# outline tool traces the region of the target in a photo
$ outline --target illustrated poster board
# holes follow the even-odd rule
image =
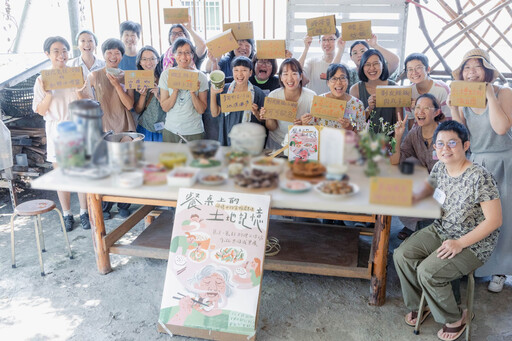
[[[346,108],[347,101],[330,98],[322,96],[314,96],[314,97],[311,109],[311,115],[315,117],[322,118],[329,120],[336,120],[344,116]]]
[[[319,151],[320,156],[319,160],[321,164],[328,165],[344,165],[345,134],[345,130],[328,127],[323,127],[320,131],[320,140]]]
[[[346,22],[341,24],[342,32],[342,40],[346,41],[357,40],[368,39],[372,38],[371,20],[365,20],[367,21]]]
[[[306,19],[307,35],[311,37],[322,35],[331,34],[335,34],[336,30],[336,22],[335,15],[330,15],[326,16],[318,17]]]
[[[124,72],[125,84],[125,89],[143,89],[145,86],[148,90],[155,87],[155,79],[153,70],[128,70]]]
[[[227,94],[220,94],[221,110],[223,112],[233,112],[240,111],[251,110],[252,106],[252,97],[250,91],[243,92],[239,92]]]
[[[269,97],[265,97],[264,103],[264,107],[266,112],[265,117],[267,119],[273,119],[285,121],[289,122],[293,122],[296,118],[297,110],[298,105],[297,102],[283,100]]]
[[[184,7],[176,7],[172,8],[165,8],[163,9],[164,17],[164,24],[172,24],[187,23],[189,15],[188,8]]]
[[[42,70],[41,73],[44,88],[46,91],[51,90],[71,88],[81,88],[84,83],[82,69],[79,65],[79,67],[66,67],[62,69],[56,69]]]
[[[456,81],[452,81],[450,84],[451,93],[450,91],[450,101],[453,106],[469,107],[480,108],[486,108],[486,82],[476,82]]]
[[[413,183],[412,179],[389,178],[383,177],[372,177],[370,180],[370,203],[400,206],[412,206],[412,197]]]
[[[220,340],[254,340],[257,324],[257,316],[267,235],[270,203],[271,197],[267,195],[262,195],[182,188],[179,191],[159,319],[159,331],[186,336]]]
[[[236,40],[253,39],[254,39],[253,27],[253,23],[254,22],[250,21],[248,22],[223,23],[223,31],[227,31],[225,30],[231,29]]]
[[[208,49],[212,54],[215,58],[220,58],[224,54],[230,51],[237,49],[239,45],[233,34],[232,30],[228,28],[228,30],[221,33],[213,37],[206,42]]]
[[[318,162],[319,158],[319,146],[320,142],[319,127],[310,125],[309,126],[301,125],[297,125],[293,126],[289,126],[288,139],[289,148],[288,155],[288,159],[291,163],[297,158],[303,161],[313,160]]]
[[[412,102],[412,87],[408,86],[399,87],[397,86],[376,86],[376,107],[410,107]]]
[[[181,69],[169,69],[168,82],[168,88],[173,89],[178,89],[185,90],[194,91],[198,90],[198,78],[199,76],[198,72]]]
[[[256,40],[256,47],[258,59],[284,59],[286,56],[286,44],[285,40]]]

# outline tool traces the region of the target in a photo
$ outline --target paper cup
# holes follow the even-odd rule
[[[224,88],[225,80],[225,75],[223,71],[219,70],[216,70],[210,73],[210,78],[211,82],[215,87],[217,89],[222,89]]]

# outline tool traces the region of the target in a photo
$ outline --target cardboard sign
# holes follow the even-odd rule
[[[411,179],[388,178],[380,177],[372,177],[370,180],[370,203],[401,206],[412,206],[412,198],[413,180]]]
[[[43,84],[45,90],[52,90],[70,88],[80,88],[84,85],[84,80],[82,71],[82,67],[66,67],[62,69],[56,69],[42,70],[41,72]]]
[[[330,120],[336,120],[342,116],[343,118],[346,107],[347,101],[334,99],[321,96],[314,96],[311,111],[311,115],[315,117],[322,118]]]
[[[480,108],[486,108],[486,83],[482,82],[451,81],[450,86],[451,91],[450,94],[450,101],[453,106],[469,107]]]
[[[181,188],[179,191],[173,228],[161,306],[158,322],[159,332],[169,331],[174,334],[217,340],[255,340],[257,317],[268,227],[269,211],[271,196]]]
[[[224,23],[223,26],[223,31],[225,31],[229,29],[231,29],[236,40],[250,39],[254,39],[253,26],[253,22],[251,21],[250,22],[246,22]]]
[[[155,87],[155,79],[153,70],[132,70],[124,72],[125,77],[125,89],[141,89],[145,87],[149,89]]]
[[[348,22],[341,24],[342,32],[342,40],[347,41],[363,39],[372,39],[371,20],[366,21]]]
[[[273,119],[285,121],[292,122],[296,119],[297,109],[298,105],[297,102],[288,101],[275,98],[266,97],[264,101],[264,107],[266,111],[265,117],[268,119]]]
[[[319,161],[319,129],[315,126],[307,126],[299,125],[297,126],[289,126],[289,145],[288,160],[291,162],[298,158],[299,159],[305,161],[310,160]]]
[[[217,35],[213,37],[206,42],[208,49],[212,54],[215,58],[219,58],[225,53],[234,50],[238,48],[238,43],[233,34],[232,30],[230,29]]]
[[[252,104],[252,98],[250,90],[245,92],[240,92],[228,94],[220,94],[221,110],[223,112],[231,112],[240,111],[251,110]]]
[[[168,84],[168,88],[185,90],[194,91],[198,90],[198,72],[181,69],[169,69]]]
[[[277,59],[279,58],[284,59],[286,56],[286,45],[285,40],[257,40],[256,45],[257,55],[258,59]]]
[[[336,30],[336,22],[335,15],[330,15],[328,16],[319,17],[308,19],[306,19],[307,31],[307,35],[311,37],[322,35],[331,34],[335,34]]]
[[[409,86],[405,87],[389,86],[376,86],[376,107],[410,107],[412,99],[412,88]]]
[[[172,24],[187,23],[189,15],[188,8],[184,7],[183,8],[179,7],[175,7],[173,8],[165,8],[163,9],[164,13],[164,23],[167,24]]]

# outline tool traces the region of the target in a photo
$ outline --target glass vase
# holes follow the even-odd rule
[[[364,171],[364,172],[367,177],[371,177],[376,176],[380,173],[380,170],[377,163],[371,158],[370,157],[367,161],[365,170]]]

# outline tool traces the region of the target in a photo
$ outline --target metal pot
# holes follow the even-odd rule
[[[85,143],[85,152],[88,159],[92,157],[98,142],[102,140],[103,131],[102,122],[103,113],[101,110],[99,102],[88,99],[84,99],[71,102],[68,107],[72,119],[77,127],[77,131],[83,136]]]
[[[113,172],[119,172],[129,170],[133,170],[141,166],[140,163],[144,158],[144,135],[139,133],[116,133],[104,137],[107,144],[109,163],[110,167]],[[126,141],[126,137],[130,137],[134,140],[122,143],[124,137]]]

